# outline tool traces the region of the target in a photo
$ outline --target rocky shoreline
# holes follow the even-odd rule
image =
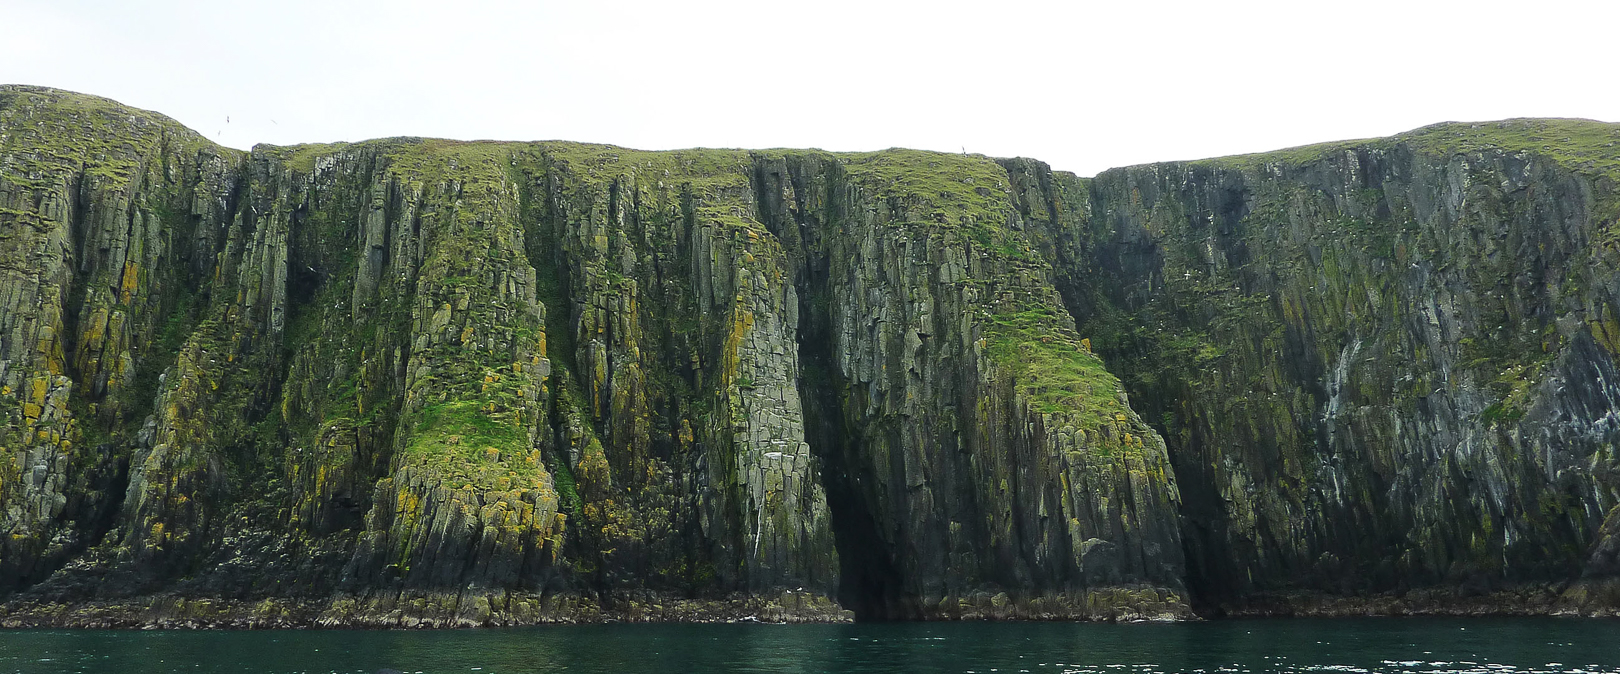
[[[751,622],[792,623],[807,622],[828,623],[853,622],[853,615],[822,596],[787,593],[776,599],[742,596],[711,601],[651,596],[617,598],[606,608],[594,598],[516,593],[465,595],[442,593],[404,593],[387,597],[340,597],[333,599],[264,599],[259,601],[211,598],[189,599],[170,596],[143,597],[127,600],[64,603],[22,602],[3,607],[0,628],[182,629],[250,629],[331,628],[404,629],[503,627],[528,625],[624,622],[677,622],[700,623]]]
[[[642,623],[848,623],[856,616],[824,596],[787,592],[774,599],[740,595],[728,598],[704,600],[646,594],[616,596],[606,603],[594,598],[520,593],[478,594],[408,593],[385,597],[341,597],[334,599],[275,599],[251,600],[154,596],[120,600],[77,602],[19,601],[0,607],[0,628],[167,629],[257,629],[336,628],[398,629],[501,627],[549,624]],[[953,601],[950,609],[933,609],[926,614],[940,620],[1070,620],[1115,622],[1197,620],[1178,600],[1159,597],[1150,588],[1096,593],[1078,602],[1059,597],[1012,602],[1006,593],[981,593]]]
[[[411,594],[392,598],[347,598],[311,600],[264,599],[259,601],[161,596],[125,600],[63,603],[18,601],[0,608],[0,629],[450,629],[515,627],[554,624],[653,623],[853,623],[855,615],[822,596],[798,595],[769,600],[744,595],[715,601],[667,597],[619,597],[605,608],[596,599],[512,594],[502,597]],[[1581,593],[1550,584],[1464,597],[1451,590],[1425,590],[1368,597],[1348,597],[1303,593],[1250,598],[1244,605],[1222,607],[1217,615],[1195,615],[1174,605],[1118,607],[1060,611],[1031,605],[1013,606],[1003,593],[964,600],[962,610],[929,613],[929,620],[990,621],[1168,622],[1250,618],[1445,617],[1558,616],[1588,618],[1618,618],[1620,613],[1611,602],[1583,602]]]

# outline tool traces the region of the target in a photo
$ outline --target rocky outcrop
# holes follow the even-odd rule
[[[1616,444],[1620,127],[1555,119],[1431,127],[1400,136],[1215,160],[1124,168],[1085,180],[1033,161],[909,151],[645,151],[561,142],[495,143],[408,138],[236,151],[216,146],[163,116],[60,90],[5,85],[0,105],[0,625],[464,626],[588,620],[1135,619],[1230,613],[1615,612],[1620,535]]]
[[[13,86],[0,89],[4,303],[5,457],[0,473],[7,624],[468,625],[604,619],[801,619],[998,617],[1111,618],[1187,616],[1175,483],[1164,445],[1074,330],[999,165],[985,159],[903,151],[868,153],[697,151],[654,153],[567,143],[474,143],[408,138],[239,152],[216,147],[162,116],[67,92]]]
[[[153,405],[161,369],[177,363],[177,336],[186,331],[191,301],[213,266],[209,249],[218,239],[238,156],[165,118],[137,113],[102,99],[11,88],[0,91],[0,234],[0,404],[6,460],[0,461],[0,593],[35,583],[106,533],[122,499],[122,487],[135,445],[152,440],[153,429],[143,423]],[[109,428],[121,429],[121,437],[109,437]]]
[[[848,556],[846,603],[881,617],[1010,617],[1077,618],[1182,616],[1180,535],[1172,520],[1177,497],[1162,441],[1131,410],[1117,382],[1075,334],[1052,285],[1052,268],[1027,243],[1024,220],[1010,206],[1006,175],[997,165],[975,158],[894,151],[844,157],[790,157],[761,164],[756,176],[773,208],[764,221],[802,257],[804,353],[816,374],[809,382],[817,441],[829,464],[827,483],[842,521],[840,552]]]
[[[1014,167],[1038,195],[1089,193],[1089,199],[1045,219],[1068,305],[1142,412],[1166,438],[1181,490],[1190,586],[1212,611],[1289,612],[1335,602],[1332,612],[1450,610],[1501,593],[1521,593],[1538,610],[1612,610],[1613,603],[1557,596],[1574,577],[1604,575],[1609,536],[1598,531],[1616,503],[1615,341],[1617,187],[1620,126],[1579,121],[1529,120],[1486,124],[1444,124],[1388,139],[1318,146],[1264,155],[1111,170],[1082,185],[1029,164]]]

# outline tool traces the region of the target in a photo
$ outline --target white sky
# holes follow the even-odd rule
[[[1172,0],[917,2],[862,0],[422,2],[408,1],[196,1],[0,0],[0,82],[45,85],[100,95],[169,115],[226,145],[285,144],[414,135],[470,139],[569,139],[652,149],[688,147],[818,147],[831,150],[864,150],[898,146],[1037,158],[1086,176],[1119,165],[1267,150],[1314,142],[1391,134],[1435,122],[1550,115],[1620,121],[1620,3],[1613,0],[1195,1]]]

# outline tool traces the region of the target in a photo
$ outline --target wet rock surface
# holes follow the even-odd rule
[[[655,152],[561,142],[503,143],[397,138],[347,144],[221,149],[163,116],[68,92],[6,85],[0,93],[0,625],[462,627],[596,620],[1156,619],[1192,617],[1194,604],[1219,612],[1606,612],[1616,607],[1615,355],[1614,126],[1591,123],[1489,130],[1442,126],[1391,139],[1205,162],[1118,169],[1086,181],[1034,162],[898,150],[870,153],[702,150]]]

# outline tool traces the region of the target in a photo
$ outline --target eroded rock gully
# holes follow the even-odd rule
[[[1220,160],[1126,168],[1085,180],[1032,161],[908,151],[643,151],[570,143],[475,143],[411,138],[235,151],[216,146],[163,116],[64,91],[6,85],[0,92],[0,617],[6,625],[454,626],[590,620],[1172,618],[1223,612],[1614,612],[1616,605],[1615,310],[1616,126],[1549,119],[1432,127],[1401,136]]]

